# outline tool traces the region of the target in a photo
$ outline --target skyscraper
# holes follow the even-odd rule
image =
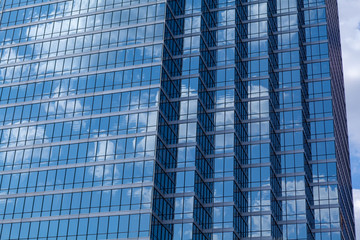
[[[347,129],[338,18],[336,0],[46,0],[0,0],[0,239],[198,239],[202,240],[257,239],[354,240],[355,236]]]

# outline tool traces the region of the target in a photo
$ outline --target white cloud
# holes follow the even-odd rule
[[[345,84],[347,103],[347,109],[349,129],[349,133],[352,155],[360,158],[360,124],[358,124],[360,117],[360,108],[358,107],[360,87],[360,32],[359,28],[360,20],[360,14],[358,14],[360,10],[360,1],[356,0],[340,0],[339,3],[340,25],[342,46]]]
[[[356,236],[359,237],[360,237],[360,189],[353,189],[353,193],[354,207],[355,218]]]
[[[344,72],[347,109],[349,131],[350,149],[352,159],[352,167],[353,183],[354,187],[360,187],[355,185],[360,183],[355,179],[360,177],[360,124],[358,124],[360,120],[360,108],[357,106],[360,101],[360,41],[360,28],[359,30],[360,22],[360,0],[338,0],[339,7],[340,27],[341,35],[342,49]],[[357,236],[360,236],[360,189],[353,189],[354,199],[355,223]]]

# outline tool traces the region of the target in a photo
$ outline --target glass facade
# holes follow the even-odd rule
[[[335,0],[0,0],[0,239],[196,239],[203,240],[252,239],[355,240],[353,207],[337,4]]]

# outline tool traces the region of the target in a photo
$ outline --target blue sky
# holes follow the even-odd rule
[[[344,71],[348,121],[349,131],[350,149],[352,169],[352,178],[353,186],[355,215],[357,231],[357,236],[360,237],[360,13],[360,0],[338,0],[339,6],[340,22],[340,26],[342,46]]]

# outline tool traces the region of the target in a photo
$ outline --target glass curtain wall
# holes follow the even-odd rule
[[[0,239],[198,239],[202,240],[255,239],[351,240],[355,238],[346,118],[337,8],[336,0],[200,0],[0,0]]]

